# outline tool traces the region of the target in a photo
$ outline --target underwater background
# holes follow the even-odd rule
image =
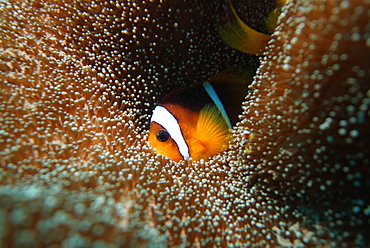
[[[227,1],[176,0],[126,1],[9,0],[0,3],[0,247],[336,247],[368,247],[370,226],[370,59],[370,2],[366,0],[292,0],[283,5],[275,30],[269,34],[264,21],[279,3],[273,1],[231,1],[239,17],[253,29],[272,36],[260,57],[237,51],[223,42],[217,28],[235,19]],[[160,99],[173,90],[201,82],[234,65],[254,62],[260,65],[241,106],[240,120],[233,129],[233,139],[224,151],[206,161],[174,161],[153,153],[147,142],[149,123],[152,111]],[[246,127],[253,135],[253,139],[247,141],[244,133]]]

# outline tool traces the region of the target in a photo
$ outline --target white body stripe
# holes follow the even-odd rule
[[[186,143],[182,133],[179,125],[176,119],[165,107],[161,106],[156,106],[156,107],[153,112],[153,114],[151,120],[157,123],[167,130],[167,131],[178,146],[180,154],[182,155],[184,159],[188,159],[190,157],[189,154],[189,149],[187,144]]]
[[[219,98],[212,85],[208,82],[204,82],[203,85],[204,88],[213,101],[216,106],[225,120],[229,128],[231,129],[232,127],[230,120],[220,99]]]

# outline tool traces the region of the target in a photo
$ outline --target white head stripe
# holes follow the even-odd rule
[[[214,89],[212,85],[208,82],[204,82],[203,85],[203,86],[208,94],[211,98],[218,109],[225,120],[229,128],[232,128],[232,126],[229,118],[222,103]]]
[[[180,127],[176,119],[165,107],[161,106],[156,106],[156,107],[153,112],[151,119],[152,122],[156,122],[164,128],[165,128],[177,145],[179,149],[180,153],[183,157],[184,159],[188,159],[190,157],[189,154],[189,149],[182,134]]]

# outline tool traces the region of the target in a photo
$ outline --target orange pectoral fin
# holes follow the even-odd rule
[[[229,128],[226,121],[221,114],[215,105],[211,104],[207,104],[202,109],[199,114],[199,118],[197,123],[196,134],[192,147],[193,151],[191,151],[192,156],[194,160],[199,160],[201,157],[206,159],[212,156],[216,155],[226,148],[231,136]]]

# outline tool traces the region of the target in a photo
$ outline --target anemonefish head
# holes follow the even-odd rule
[[[150,144],[158,153],[168,157],[176,161],[189,159],[190,157],[194,160],[207,159],[212,156],[216,155],[226,148],[230,137],[230,130],[224,118],[216,106],[212,104],[206,104],[198,113],[181,106],[168,104],[158,105],[153,112],[149,134],[149,140]]]

